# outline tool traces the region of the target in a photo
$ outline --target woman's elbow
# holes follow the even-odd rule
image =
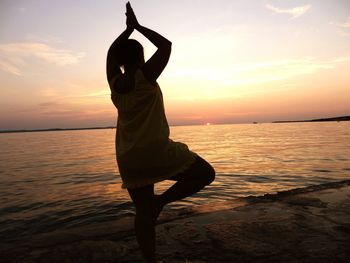
[[[172,42],[168,40],[164,43],[164,48],[166,48],[170,50],[171,50],[172,44]]]
[[[167,44],[165,47],[166,51],[170,54],[171,52],[172,44],[169,40]]]

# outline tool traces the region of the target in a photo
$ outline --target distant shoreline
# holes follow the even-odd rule
[[[35,129],[11,130],[0,130],[0,133],[13,133],[30,132],[35,132],[52,131],[59,131],[76,130],[86,130],[103,129],[114,129],[117,127],[113,126],[108,126],[104,127],[96,127],[78,128],[58,128],[40,129]]]
[[[114,129],[117,127],[115,126],[106,126],[102,127],[97,127],[77,128],[58,128],[38,129],[31,129],[11,130],[0,130],[0,133],[13,133],[32,132],[38,132],[53,131],[57,131],[78,130],[85,130],[106,129]],[[274,121],[271,123],[286,123],[307,122],[318,122],[345,121],[350,121],[350,116],[338,116],[340,117],[325,118],[306,120],[290,120]],[[173,126],[183,126],[181,125],[170,125]],[[254,124],[258,124],[258,122],[253,122]]]
[[[340,117],[323,118],[307,120],[298,120],[290,121],[292,120],[286,121],[288,120],[279,121],[275,121],[271,123],[285,123],[302,122],[325,122],[338,121],[336,122],[343,121],[350,121],[350,116],[338,116]]]

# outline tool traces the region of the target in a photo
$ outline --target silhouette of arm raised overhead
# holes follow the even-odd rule
[[[128,22],[127,22],[130,26],[138,31],[142,34],[157,47],[157,50],[147,62],[143,65],[142,70],[147,80],[151,82],[155,82],[162,72],[168,63],[171,51],[171,42],[159,34],[152,30],[140,25],[137,20],[133,10],[129,2],[127,5],[127,16]]]
[[[121,69],[120,68],[121,64],[118,60],[118,52],[120,52],[120,49],[123,42],[129,38],[129,37],[132,33],[134,29],[130,27],[127,27],[125,31],[120,34],[117,39],[113,42],[108,51],[107,56],[107,78],[109,82],[116,79],[118,76],[122,75]]]

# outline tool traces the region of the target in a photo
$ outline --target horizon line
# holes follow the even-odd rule
[[[346,115],[344,116],[339,116],[335,117],[323,118],[304,120],[284,120],[280,121],[262,122],[257,122],[233,123],[205,123],[197,124],[199,123],[189,124],[175,124],[169,125],[169,127],[186,126],[203,126],[220,125],[224,125],[247,124],[258,124],[271,123],[276,124],[287,123],[310,122],[323,122],[338,121],[336,122],[345,121],[350,121],[350,115]],[[10,133],[31,132],[54,131],[81,130],[104,129],[116,129],[116,125],[114,126],[104,126],[86,127],[64,128],[54,128],[32,129],[24,129],[4,130],[0,130],[0,133]]]

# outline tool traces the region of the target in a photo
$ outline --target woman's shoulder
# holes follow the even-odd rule
[[[135,73],[135,84],[141,88],[143,88],[141,87],[153,89],[159,86],[157,82],[153,82],[149,80],[148,79],[144,72],[142,68],[138,68]]]
[[[136,84],[135,78],[136,72],[131,72],[133,73],[125,73],[121,74],[116,78],[114,86],[114,90],[118,93],[121,94],[125,94],[129,93],[133,90],[135,89],[135,82]]]
[[[125,73],[124,73],[120,75],[115,79],[113,87],[114,91],[118,94],[128,94],[136,90],[151,90],[156,89],[154,88],[158,86],[157,82],[153,83],[148,80],[145,76],[143,71],[142,68],[138,68],[131,72]]]

